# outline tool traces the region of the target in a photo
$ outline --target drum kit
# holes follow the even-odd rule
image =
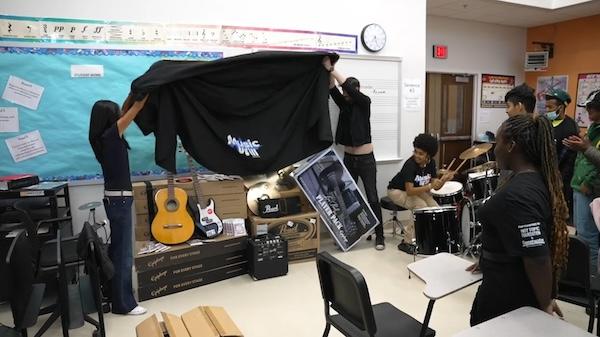
[[[415,254],[433,255],[439,252],[460,253],[474,255],[478,253],[480,246],[481,225],[477,217],[477,211],[492,195],[497,187],[498,179],[498,173],[495,161],[488,161],[482,164],[460,172],[466,176],[466,191],[461,182],[455,181],[447,181],[441,189],[431,191],[432,196],[440,206],[436,207],[429,207],[413,210],[415,227],[416,243]],[[492,147],[492,143],[483,143],[472,147],[462,152],[459,157],[463,161],[454,171],[450,168],[455,163],[454,159],[447,168],[438,170],[441,175],[452,172],[458,172],[465,163],[487,153]]]

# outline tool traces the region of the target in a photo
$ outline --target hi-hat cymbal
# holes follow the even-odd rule
[[[258,210],[258,199],[276,198],[280,198],[280,194],[277,189],[276,185],[265,182],[261,182],[250,187],[247,196],[247,203],[249,208],[255,215],[259,215]]]
[[[473,146],[462,152],[459,157],[462,160],[467,160],[475,158],[487,152],[491,149],[493,145],[490,143],[484,143]]]
[[[490,161],[485,163],[474,167],[467,170],[463,171],[463,173],[468,173],[487,172],[485,171],[496,169],[497,166],[495,161]]]
[[[78,207],[78,210],[83,210],[94,209],[99,207],[102,206],[102,202],[94,201],[93,202],[89,202],[82,205]]]

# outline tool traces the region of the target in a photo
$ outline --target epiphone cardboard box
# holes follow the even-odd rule
[[[314,212],[310,212],[287,217],[275,218],[263,218],[254,216],[250,218],[250,231],[252,236],[262,235],[268,233],[278,234],[284,237],[288,242],[288,257],[289,261],[296,261],[314,258],[318,252],[320,245],[320,219],[318,213]]]
[[[138,287],[142,287],[150,285],[160,285],[164,283],[168,280],[185,277],[202,272],[238,263],[247,261],[247,250],[242,250],[193,261],[162,268],[150,270],[138,273],[137,276]]]
[[[135,266],[138,273],[185,263],[225,254],[246,249],[247,241],[247,236],[233,237],[222,235],[214,239],[214,242],[208,242],[202,245],[191,246],[187,243],[170,246],[169,250],[163,252],[140,255],[136,255],[134,260]],[[146,242],[136,242],[136,254],[148,243]]]
[[[247,261],[234,264],[178,278],[173,278],[161,283],[138,287],[138,297],[140,301],[151,299],[175,293],[208,284],[220,281],[234,277],[246,274],[248,270],[248,266]]]
[[[206,203],[209,199],[213,199],[215,206],[215,210],[217,214],[221,219],[232,218],[247,218],[246,211],[247,206],[246,193],[239,193],[237,194],[207,195],[203,197]],[[138,197],[135,201],[135,207],[137,219],[137,224],[148,224],[148,201],[144,198],[140,199]],[[186,190],[188,196],[195,197],[194,191]],[[152,207],[156,207],[154,203]]]

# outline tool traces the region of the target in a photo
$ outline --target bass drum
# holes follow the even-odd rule
[[[472,245],[476,243],[482,229],[477,214],[478,209],[484,204],[487,199],[473,202],[470,198],[464,198],[458,206],[457,208],[459,213],[458,216],[460,223],[461,237],[463,246],[466,250]]]

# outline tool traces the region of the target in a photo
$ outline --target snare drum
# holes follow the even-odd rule
[[[419,254],[432,255],[441,252],[449,252],[453,253],[459,251],[460,245],[459,225],[455,206],[445,206],[441,207],[430,207],[413,210],[415,226],[415,235]]]
[[[455,205],[459,203],[463,198],[463,186],[460,182],[454,181],[448,181],[438,190],[431,190],[432,198],[440,205]]]
[[[467,186],[472,195],[472,200],[479,200],[484,199],[490,197],[492,193],[496,190],[498,182],[498,174],[491,170],[486,171],[488,172],[483,172],[471,173],[468,175]]]

